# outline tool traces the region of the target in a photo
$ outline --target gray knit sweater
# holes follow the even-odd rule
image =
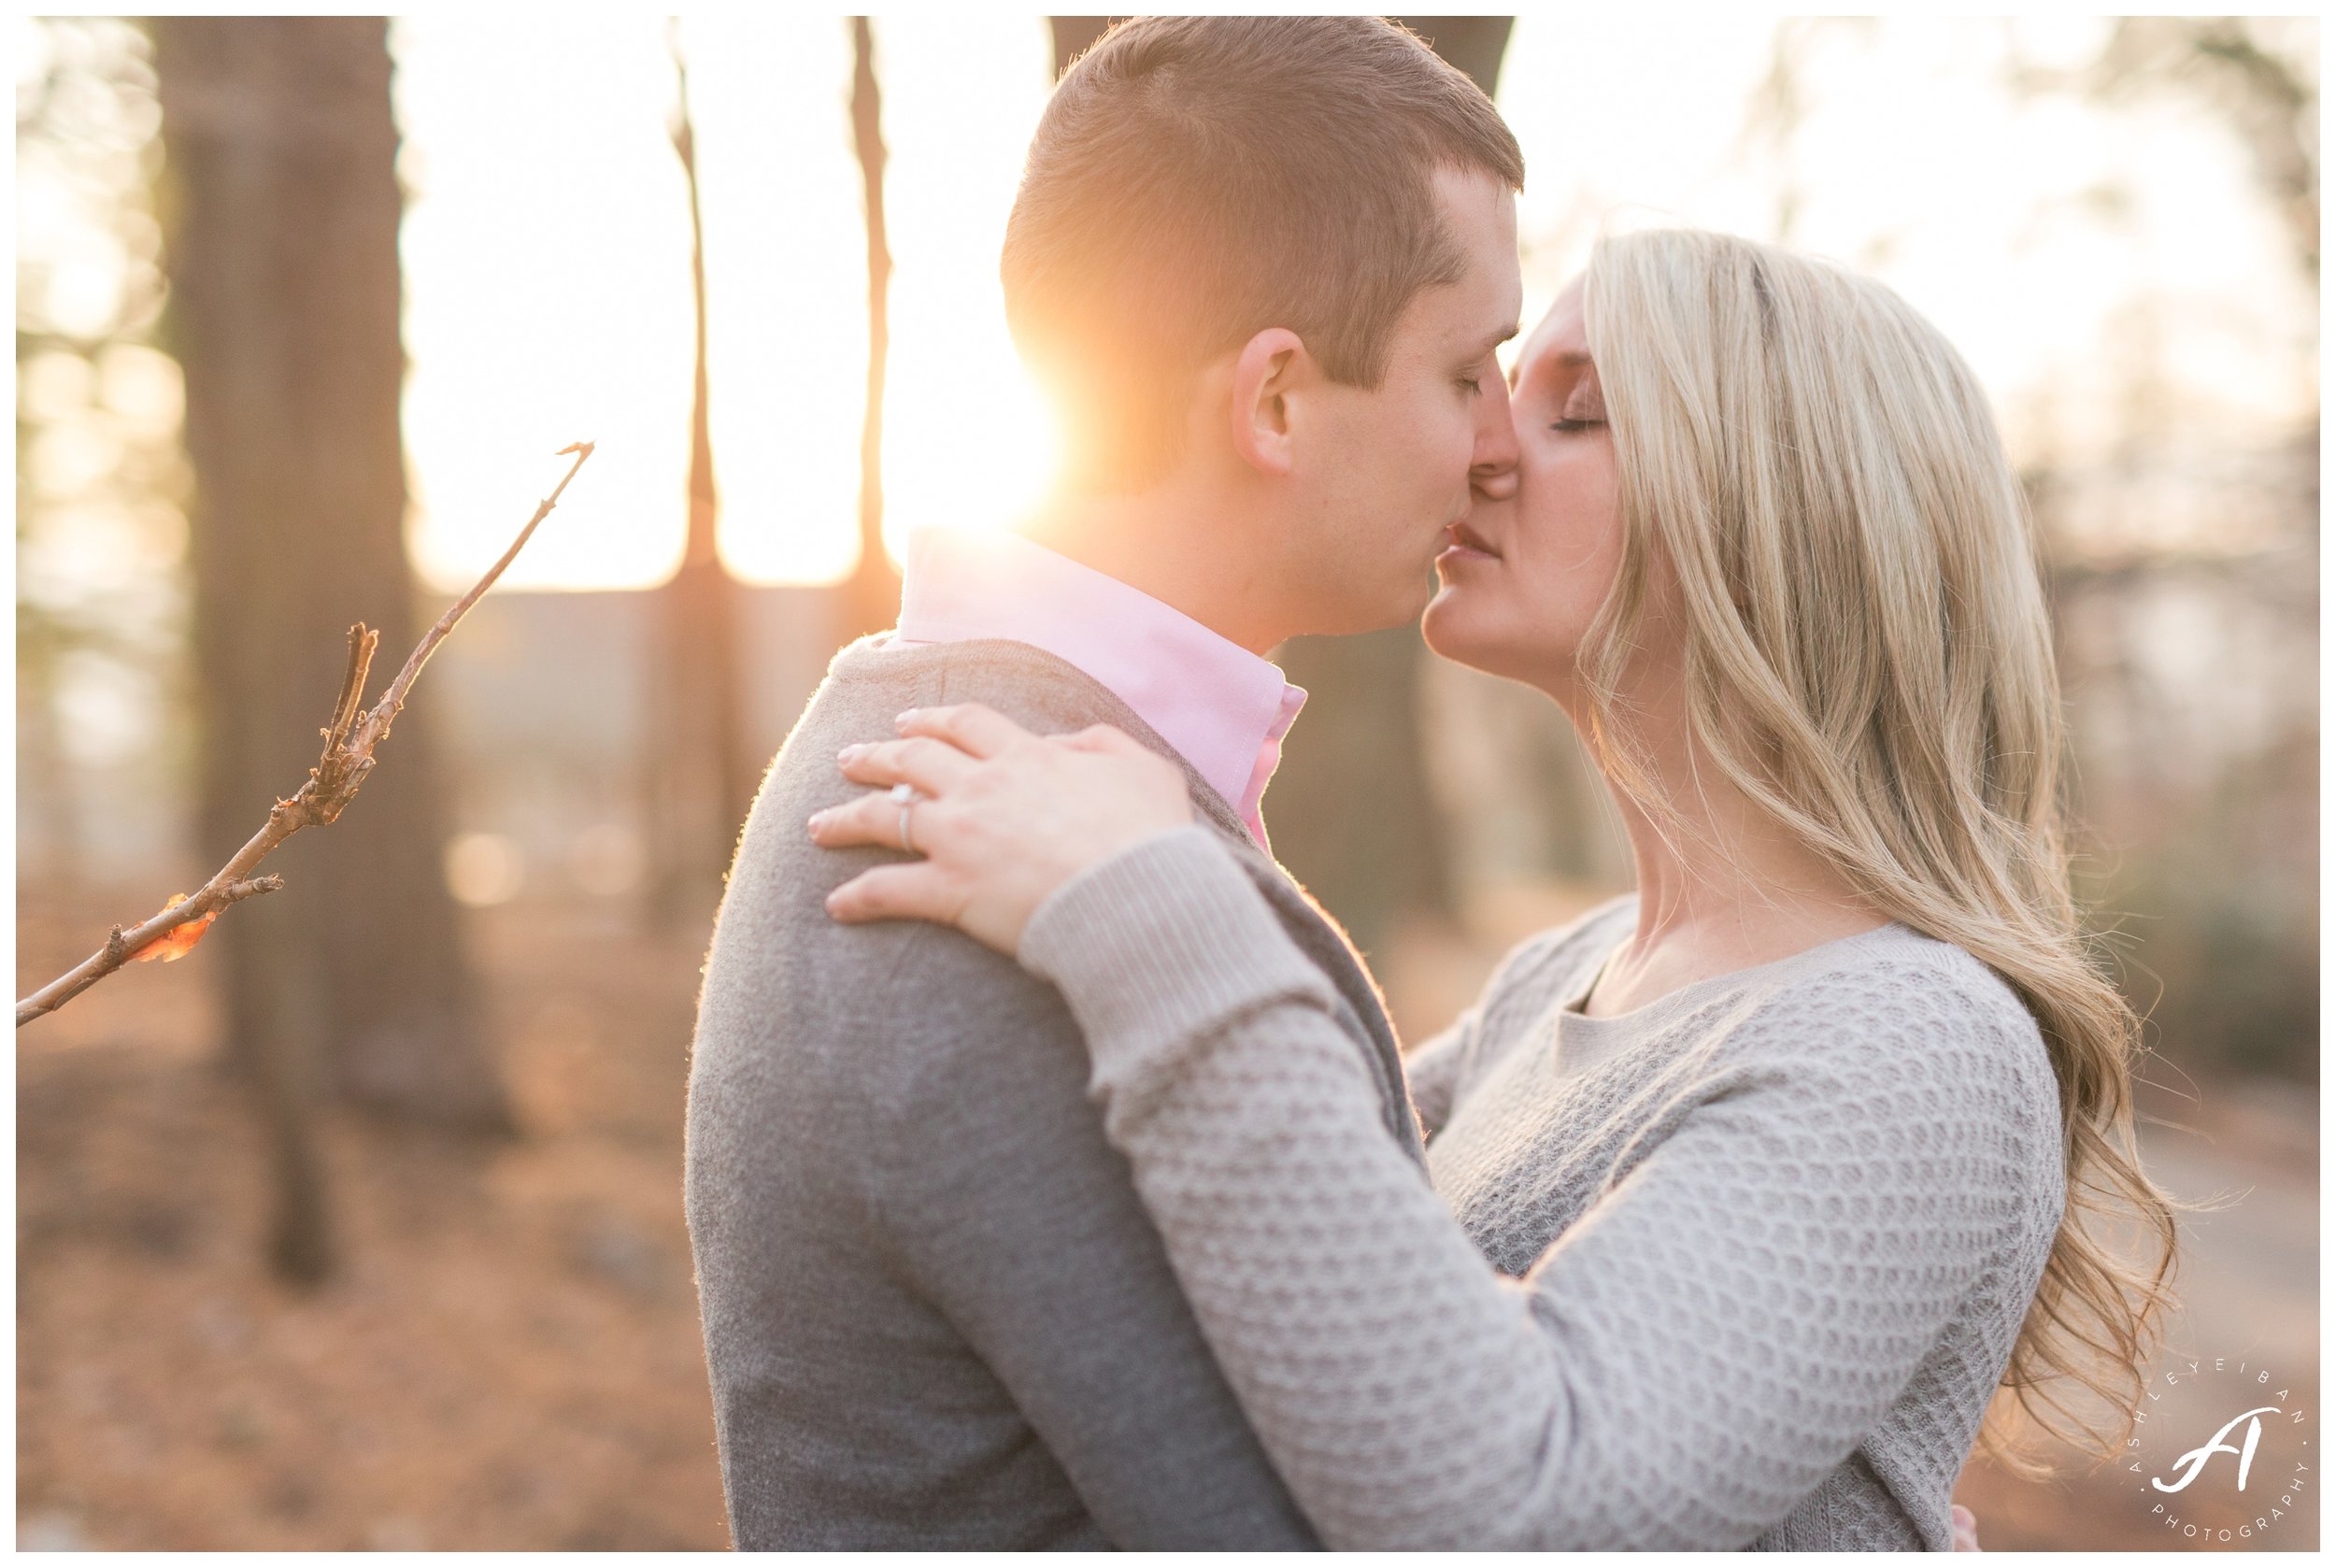
[[[1014,642],[984,640],[896,649],[878,636],[843,649],[766,777],[740,841],[706,964],[689,1084],[685,1186],[722,1475],[734,1544],[742,1549],[906,1547],[1312,1547],[1318,1541],[1248,1427],[1181,1295],[1161,1243],[1086,1096],[1089,1062],[1056,990],[961,933],[920,921],[839,925],[821,906],[830,889],[900,851],[816,848],[805,837],[806,816],[864,793],[836,769],[838,746],[890,738],[902,708],[979,699],[1042,734],[1110,722],[1170,756],[1168,746],[1112,692],[1057,657]],[[1252,879],[1265,923],[1314,977],[1352,1064],[1373,1081],[1381,1133],[1417,1176],[1423,1155],[1392,1033],[1368,976],[1331,922],[1251,844],[1233,808],[1187,767],[1193,802],[1233,875]]]
[[[1950,1549],[1949,1495],[2038,1282],[2064,1205],[2058,1088],[2037,1028],[2009,987],[1966,953],[1895,924],[1679,990],[1628,1015],[1596,1019],[1573,1010],[1636,918],[1629,898],[1516,948],[1470,1014],[1413,1059],[1434,1187],[1386,1131],[1368,1065],[1328,1015],[1330,996],[1230,859],[1202,830],[1147,838],[1066,884],[1035,913],[1018,956],[1061,989],[1084,1030],[1108,1138],[1127,1155],[1187,1296],[1260,1438],[1327,1546],[1341,1547]]]

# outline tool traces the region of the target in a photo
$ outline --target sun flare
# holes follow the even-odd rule
[[[662,18],[617,18],[557,34],[491,13],[440,13],[396,21],[397,96],[411,202],[402,241],[411,370],[405,401],[417,564],[433,583],[452,590],[474,578],[541,493],[553,449],[578,437],[599,442],[590,485],[580,484],[510,576],[515,585],[606,588],[650,586],[678,565],[685,524],[692,336],[687,190],[669,135],[677,86]],[[847,576],[856,560],[867,322],[865,229],[848,109],[853,59],[844,21],[824,26],[733,11],[686,19],[677,36],[690,67],[705,237],[709,331],[709,412],[724,561],[748,582],[822,582]],[[1047,93],[1050,48],[1043,18],[875,23],[888,156],[886,204],[892,272],[882,474],[886,542],[896,558],[917,527],[1006,525],[1043,493],[1056,449],[1047,406],[1013,352],[999,296],[995,262],[1028,139]]]
[[[2118,360],[2099,350],[2155,299],[2181,306],[2149,317],[2166,357],[2214,394],[2185,418],[2230,440],[2308,415],[2317,400],[2316,349],[2277,325],[2308,311],[2234,142],[2206,137],[2162,104],[2111,118],[2011,97],[2001,78],[2008,35],[1940,21],[1897,21],[1853,40],[1835,30],[1807,64],[1818,104],[1789,164],[1741,143],[1745,107],[1767,69],[1775,17],[1745,13],[1663,68],[1569,75],[1569,60],[1658,58],[1664,24],[1619,15],[1518,21],[1498,100],[1529,154],[1520,214],[1529,328],[1612,217],[1689,221],[1777,238],[1783,190],[1801,178],[1790,242],[1873,270],[1941,324],[1999,399],[2016,451],[2046,441],[2056,462],[2101,461],[2119,428]],[[621,588],[662,582],[679,563],[685,522],[692,335],[687,188],[669,136],[677,87],[664,18],[612,15],[577,29],[477,9],[397,20],[392,32],[409,208],[402,237],[410,372],[405,405],[417,565],[441,590],[459,590],[492,559],[558,470],[550,453],[578,437],[600,443],[592,472],[511,573],[515,586]],[[847,21],[729,10],[683,20],[706,231],[712,430],[723,557],[748,582],[832,582],[855,563],[867,335],[865,233],[848,108],[852,59]],[[1045,19],[929,13],[875,21],[892,273],[882,475],[886,540],[896,559],[914,528],[1005,524],[1038,498],[1053,467],[1049,415],[1009,345],[997,278],[997,257],[1028,141],[1047,99],[1051,52]],[[2106,21],[2020,23],[2018,49],[2036,60],[2088,58]],[[2132,198],[2121,228],[2075,221],[2094,192],[2120,180]]]

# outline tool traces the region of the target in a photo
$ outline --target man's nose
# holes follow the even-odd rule
[[[1478,400],[1478,415],[1470,476],[1472,487],[1491,500],[1506,500],[1515,495],[1518,483],[1519,446],[1515,430],[1508,389],[1505,380],[1496,375],[1487,379],[1485,395]]]

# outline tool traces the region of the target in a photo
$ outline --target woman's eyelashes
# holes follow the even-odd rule
[[[1586,374],[1573,388],[1558,419],[1551,427],[1554,431],[1570,434],[1586,430],[1604,422],[1602,402],[1594,377]]]

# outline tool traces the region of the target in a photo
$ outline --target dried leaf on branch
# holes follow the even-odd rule
[[[192,949],[218,916],[219,909],[213,910],[135,949],[131,955],[136,962],[174,962]],[[164,907],[168,911],[186,902],[189,895],[178,892],[170,897]]]
[[[263,828],[193,895],[174,895],[160,912],[127,931],[116,926],[99,951],[17,1004],[17,1027],[49,1014],[134,959],[173,961],[192,948],[222,908],[246,898],[281,889],[280,876],[250,876],[259,862],[301,828],[335,820],[377,763],[375,755],[430,655],[513,561],[593,450],[593,443],[577,441],[554,455],[575,454],[575,461],[499,560],[424,635],[375,706],[363,709],[363,693],[379,635],[361,623],[349,627],[348,663],[318,763],[292,796],[276,801]]]

